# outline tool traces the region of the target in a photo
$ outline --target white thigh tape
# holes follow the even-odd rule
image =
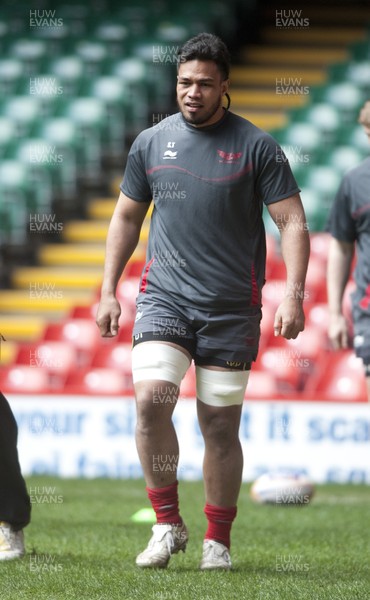
[[[219,407],[224,407],[243,404],[243,402],[250,371],[218,371],[196,366],[197,396],[199,400],[209,405]]]
[[[145,380],[168,381],[178,386],[180,385],[181,381],[190,365],[190,360],[184,353],[176,348],[160,342],[142,342],[133,347],[132,354],[132,363],[133,381],[134,383]]]

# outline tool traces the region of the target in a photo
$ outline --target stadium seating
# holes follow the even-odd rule
[[[89,319],[79,319],[75,318],[56,323],[48,323],[43,337],[45,341],[60,341],[67,342],[76,355],[76,362],[75,366],[82,366],[90,363],[92,355],[96,352],[101,342],[101,338],[95,322]]]
[[[48,373],[45,368],[26,365],[13,365],[0,368],[0,389],[6,394],[30,394],[49,393],[56,390],[51,389]]]
[[[43,342],[25,345],[21,345],[16,357],[15,364],[33,368],[43,369],[48,374],[48,387],[51,389],[62,390],[66,378],[69,373],[77,368],[78,364],[77,356],[77,352],[73,346],[67,342],[59,341],[50,341],[46,340]]]
[[[93,368],[91,369],[85,369],[72,372],[67,378],[63,389],[63,393],[78,395],[90,395],[95,394],[100,396],[109,395],[124,395],[133,393],[133,389],[132,384],[128,378],[115,368]]]
[[[95,352],[90,365],[95,368],[109,368],[116,369],[128,377],[131,377],[132,363],[131,354],[132,344],[128,343],[116,343],[112,344],[101,345]]]
[[[315,398],[315,396],[329,401],[342,402],[367,402],[367,396],[366,385],[362,360],[358,358],[354,355],[353,350],[346,350],[338,352],[333,352],[322,357],[316,376],[311,378],[307,383],[305,393]]]

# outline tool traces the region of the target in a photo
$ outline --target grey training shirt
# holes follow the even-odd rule
[[[187,123],[180,113],[170,116],[155,126],[140,133],[131,147],[121,188],[122,192],[133,200],[141,202],[154,202],[147,252],[147,261],[143,272],[140,291],[155,296],[166,297],[181,305],[211,311],[243,311],[259,307],[261,303],[261,290],[264,283],[266,250],[265,245],[265,232],[262,217],[263,204],[274,203],[297,193],[299,189],[283,152],[274,139],[248,121],[230,112],[225,112],[224,117],[214,125],[197,129]]]
[[[365,297],[370,295],[370,158],[367,158],[357,167],[348,172],[344,177],[341,184],[332,207],[328,224],[328,229],[333,237],[341,241],[352,243],[356,242],[357,254],[357,261],[355,271],[356,290],[353,295],[354,305],[370,313],[370,306]]]

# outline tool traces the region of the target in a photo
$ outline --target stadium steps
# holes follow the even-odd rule
[[[53,268],[45,267],[19,267],[13,275],[12,280],[13,286],[18,289],[29,289],[31,281],[34,286],[54,286],[59,289],[66,289],[93,290],[100,284],[102,276],[102,269],[91,267],[88,269],[84,269],[64,267]]]
[[[325,6],[323,2],[316,2],[315,4],[310,0],[306,4],[301,1],[298,10],[302,10],[302,18],[308,17],[310,21],[310,25],[315,24],[326,27],[327,32],[330,28],[347,26],[351,27],[362,26],[370,21],[369,12],[369,8],[362,3],[354,1],[350,7],[344,5],[340,7],[337,1],[334,2],[335,6],[331,6],[327,1]],[[282,10],[281,2],[275,3],[275,7],[271,1],[270,7],[265,7],[264,11],[265,23],[275,23],[276,17],[276,11]],[[297,10],[297,4],[295,3],[289,6],[284,2],[284,10]]]
[[[232,95],[232,100],[235,105],[252,108],[262,107],[268,109],[285,108],[283,107],[292,108],[302,107],[306,102],[306,97],[302,94],[293,94],[287,95],[281,94],[277,94],[275,89],[270,91],[252,89],[250,90],[233,90]],[[276,86],[275,81],[273,86]]]
[[[13,354],[11,344],[16,341],[34,341],[40,338],[48,322],[57,321],[67,316],[75,306],[86,307],[91,305],[101,283],[105,253],[105,243],[108,225],[117,200],[112,197],[91,199],[87,207],[88,220],[77,220],[66,223],[63,230],[62,243],[44,244],[37,252],[38,266],[17,268],[12,275],[12,290],[0,290],[0,331],[8,342],[1,358],[1,365],[10,364]],[[139,244],[129,262],[133,264],[144,260],[149,225],[148,218],[144,224]]]
[[[61,313],[69,311],[74,305],[79,304],[85,305],[90,303],[91,299],[90,293],[78,292],[78,293],[59,288],[53,283],[28,281],[28,289],[4,290],[0,292],[0,303],[2,313],[28,313],[32,314],[57,313]]]
[[[260,32],[259,43],[246,46],[239,53],[239,64],[232,69],[230,91],[232,110],[266,130],[275,130],[288,125],[288,110],[306,106],[310,99],[310,93],[281,93],[276,90],[280,80],[285,87],[290,81],[295,86],[310,87],[324,85],[328,79],[327,70],[331,65],[344,62],[350,59],[349,45],[360,42],[366,38],[366,24],[369,20],[369,12],[364,6],[351,10],[347,8],[325,7],[319,2],[301,3],[298,10],[296,5],[282,8],[280,3],[274,2],[263,10],[263,25]],[[278,26],[278,19],[289,18],[289,14],[294,19],[307,21],[307,26]]]
[[[330,29],[326,27],[312,27],[305,29],[291,29],[283,30],[279,27],[271,26],[263,29],[261,37],[262,42],[266,44],[277,43],[287,45],[303,45],[306,47],[313,46],[317,47],[318,45],[342,48],[344,43],[346,45],[358,41],[364,40],[366,35],[363,27],[334,27]]]
[[[276,79],[283,79],[287,77],[287,73],[286,69],[279,66],[272,68],[269,66],[237,66],[232,68],[230,77],[233,86],[237,87],[241,86],[245,87],[251,85],[255,86],[268,87],[275,85]],[[288,76],[295,79],[303,78],[307,85],[318,85],[326,82],[326,75],[322,68],[306,68],[304,69],[295,67],[290,69]]]
[[[46,322],[44,317],[40,316],[27,316],[16,314],[18,315],[0,315],[0,332],[7,342],[2,342],[2,354],[7,352],[8,344],[14,341],[33,341],[40,338],[44,330]]]
[[[116,204],[116,198],[106,197],[108,198],[97,198],[90,201],[87,208],[87,213],[89,218],[92,219],[109,220],[113,214],[114,208]]]
[[[267,46],[252,45],[245,48],[241,51],[241,59],[247,64],[260,64],[271,65],[271,64],[288,67],[291,65],[297,68],[301,66],[312,67],[323,67],[331,63],[338,62],[343,62],[349,59],[349,51],[345,48],[335,48],[317,47],[313,48],[301,47],[297,45],[293,48],[289,45],[277,47],[273,45]]]

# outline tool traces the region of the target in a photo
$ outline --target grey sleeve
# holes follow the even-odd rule
[[[282,200],[299,192],[300,190],[294,177],[287,159],[282,149],[279,145],[269,134],[263,136],[261,143],[257,149],[255,163],[257,166],[257,175],[255,183],[255,191],[258,198],[267,205]]]
[[[126,166],[122,182],[120,186],[121,191],[127,196],[132,199],[139,202],[150,202],[152,198],[152,192],[147,178],[143,153],[143,145],[140,134],[133,143],[127,158]]]
[[[347,177],[344,177],[334,200],[328,220],[327,229],[333,237],[341,241],[352,243],[357,239],[355,222],[351,214],[351,204],[349,180]]]

